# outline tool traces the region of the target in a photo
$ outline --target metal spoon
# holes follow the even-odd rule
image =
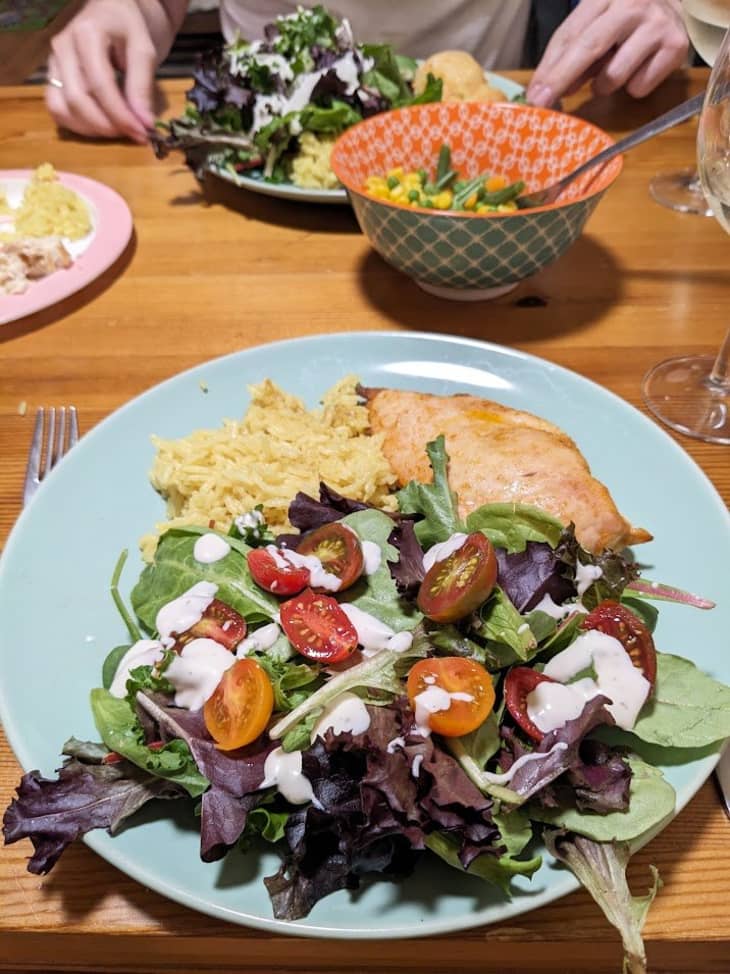
[[[700,113],[706,93],[702,92],[653,120],[585,162],[554,184],[544,189],[518,197],[516,201],[519,209],[525,209],[547,205],[555,202],[566,187],[576,178],[591,168],[604,164],[618,155],[680,123]]]

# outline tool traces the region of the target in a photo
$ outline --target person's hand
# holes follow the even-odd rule
[[[600,95],[609,94],[624,86],[633,97],[644,97],[667,77],[670,72],[684,63],[688,52],[688,39],[677,0],[581,0],[577,7],[554,33],[527,89],[527,102],[544,107],[552,106],[561,96],[574,90],[591,78],[594,92]]]
[[[76,17],[53,39],[48,66],[47,108],[58,124],[82,135],[108,137],[127,136],[140,143],[146,141],[146,130],[154,124],[152,108],[153,79],[158,56],[147,22],[135,0],[90,0]],[[122,87],[117,80],[117,70],[123,73]]]

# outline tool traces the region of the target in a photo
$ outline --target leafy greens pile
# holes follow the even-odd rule
[[[188,104],[182,117],[158,124],[160,131],[152,141],[160,158],[175,148],[184,150],[189,165],[199,174],[209,164],[259,176],[270,182],[290,182],[292,157],[297,154],[299,137],[306,131],[319,136],[334,136],[364,118],[394,107],[441,100],[442,83],[431,75],[423,93],[415,97],[412,85],[416,67],[415,60],[395,54],[389,45],[355,44],[347,21],[339,22],[320,5],[278,18],[266,27],[264,39],[251,43],[239,39],[203,57],[194,72],[194,85],[188,93]]]
[[[429,850],[450,866],[508,892],[513,876],[530,877],[542,863],[533,840],[540,837],[552,855],[571,869],[622,934],[628,971],[646,969],[640,926],[660,883],[656,873],[648,896],[632,898],[624,875],[632,849],[673,814],[676,794],[659,769],[641,755],[644,744],[669,748],[714,747],[730,734],[730,691],[679,657],[658,652],[656,687],[630,734],[615,727],[604,696],[590,698],[579,716],[534,742],[511,717],[500,694],[505,674],[515,665],[537,667],[572,642],[587,611],[607,598],[620,600],[653,629],[657,612],[639,593],[691,602],[693,598],[639,579],[634,564],[613,551],[595,557],[579,547],[572,530],[534,508],[488,503],[461,521],[448,479],[443,437],[427,447],[434,475],[432,484],[411,483],[398,493],[401,514],[392,516],[342,497],[322,485],[319,500],[299,493],[290,507],[290,521],[302,533],[337,519],[382,550],[381,565],[347,592],[347,600],[397,631],[411,630],[414,641],[403,653],[387,650],[331,672],[296,655],[283,633],[271,647],[252,651],[273,682],[276,721],[250,746],[226,753],[216,748],[200,712],[177,708],[163,667],[141,666],[131,672],[125,699],[112,696],[108,689],[125,646],[112,650],[103,667],[103,686],[91,692],[91,705],[102,744],[69,740],[63,750],[66,760],[56,781],[32,771],[24,776],[3,821],[6,843],[30,837],[35,849],[27,868],[37,874],[50,870],[69,843],[96,827],[112,832],[150,799],[186,801],[199,814],[201,859],[214,862],[234,849],[251,854],[258,843],[271,843],[281,856],[281,869],[266,880],[275,916],[291,920],[305,916],[321,898],[336,890],[357,888],[363,875],[405,876]],[[195,542],[207,529],[193,527],[168,531],[131,594],[135,617],[123,610],[132,641],[144,630],[154,634],[157,611],[201,580],[217,584],[217,597],[243,614],[251,630],[277,616],[279,601],[256,586],[246,565],[250,544],[267,543],[266,533],[245,537],[234,526],[225,537],[231,551],[219,561],[203,565],[192,556]],[[477,730],[457,738],[423,737],[417,728],[402,682],[414,660],[441,654],[474,658],[489,670],[497,688],[497,707]],[[412,598],[423,575],[423,550],[461,530],[484,532],[498,550],[498,585],[476,614],[456,624],[440,625],[423,618]],[[273,787],[263,787],[265,760],[275,746],[302,751],[302,770],[312,787],[314,801],[292,805]],[[348,690],[366,702],[371,724],[362,734],[327,732],[312,741],[311,730],[325,707]],[[601,572],[576,602],[576,565],[599,565]],[[561,622],[536,607],[547,593],[555,603],[575,605]],[[506,781],[499,781],[519,758],[529,755]]]

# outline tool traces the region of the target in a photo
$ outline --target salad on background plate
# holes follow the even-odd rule
[[[426,448],[434,478],[429,483],[411,482],[397,492],[398,512],[387,513],[322,486],[318,498],[298,492],[288,510],[294,532],[274,537],[259,510],[248,511],[228,525],[178,526],[166,531],[130,594],[131,612],[118,592],[123,557],[112,578],[112,593],[130,637],[106,655],[90,703],[101,742],[68,739],[58,780],[26,773],[4,820],[5,842],[32,839],[31,872],[48,872],[71,841],[94,829],[120,830],[130,815],[155,798],[173,801],[198,817],[201,857],[206,863],[270,846],[280,855],[280,869],[264,878],[275,918],[295,922],[334,891],[356,889],[364,879],[404,877],[434,856],[469,882],[481,880],[508,894],[515,881],[523,885],[541,866],[543,848],[573,871],[622,934],[628,971],[645,970],[641,925],[660,883],[656,873],[648,896],[631,897],[624,874],[631,853],[675,814],[675,791],[650,755],[669,747],[677,760],[717,747],[730,733],[730,689],[701,672],[691,661],[655,647],[656,600],[709,609],[711,603],[642,576],[634,560],[612,550],[591,554],[578,544],[572,527],[535,508],[492,502],[461,518],[449,480],[445,442],[440,436]]]
[[[194,81],[183,116],[159,123],[152,142],[159,157],[179,148],[198,176],[206,170],[238,186],[282,198],[310,202],[347,202],[346,194],[328,165],[333,142],[343,130],[376,113],[401,106],[441,100],[444,81],[433,74],[419,75],[417,60],[396,53],[390,45],[355,42],[347,19],[340,21],[320,5],[278,18],[266,28],[264,38],[251,42],[240,38],[203,57],[194,73]],[[522,88],[509,80],[488,74],[488,83],[503,90],[505,100],[522,95]]]

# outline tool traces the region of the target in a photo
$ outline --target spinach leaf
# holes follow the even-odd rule
[[[231,551],[223,558],[211,564],[200,563],[194,557],[193,551],[197,535],[202,532],[186,531],[170,531],[163,535],[158,545],[153,563],[145,567],[131,594],[131,602],[138,617],[149,632],[155,632],[157,614],[162,606],[182,595],[198,582],[208,581],[218,586],[216,596],[243,616],[250,623],[270,621],[278,611],[278,601],[263,591],[252,581],[245,555],[249,548],[241,542],[220,534],[231,546]]]
[[[643,708],[632,732],[644,741],[668,747],[702,747],[730,736],[730,688],[716,681],[701,671],[689,660],[669,654],[657,653],[657,675],[654,693]]]
[[[292,663],[278,660],[265,653],[251,655],[267,673],[271,681],[274,692],[274,711],[285,712],[292,710],[304,701],[314,692],[321,681],[319,668],[305,663]]]
[[[467,531],[482,531],[495,546],[503,548],[510,552],[522,552],[528,541],[547,542],[553,549],[558,545],[564,529],[562,524],[552,516],[534,506],[504,503],[492,503],[481,506],[467,516]]]
[[[398,550],[387,541],[393,529],[393,521],[389,516],[373,508],[352,513],[341,520],[353,530],[361,540],[367,540],[379,545],[381,552],[381,562],[374,574],[362,576],[354,586],[347,590],[345,598],[347,602],[374,616],[397,632],[414,628],[422,617],[414,605],[402,598],[391,575],[387,562],[398,560]]]
[[[158,750],[153,750],[144,743],[142,728],[133,709],[127,700],[114,697],[105,689],[98,688],[91,691],[90,700],[95,723],[105,745],[152,775],[172,781],[186,789],[191,796],[197,797],[207,790],[209,782],[198,770],[186,742],[177,739],[170,741]]]
[[[102,666],[102,685],[104,689],[108,690],[111,686],[121,660],[126,654],[131,647],[127,644],[114,647],[107,655]]]
[[[599,842],[628,841],[636,838],[657,827],[673,813],[675,806],[675,793],[673,788],[664,778],[660,770],[648,764],[635,755],[629,755],[628,760],[632,773],[630,788],[629,809],[624,812],[617,811],[604,815],[588,812],[582,813],[573,808],[546,808],[531,804],[525,807],[530,819],[567,829]]]
[[[418,513],[424,515],[424,519],[416,525],[416,535],[420,544],[425,548],[446,540],[453,534],[464,530],[464,525],[458,514],[456,496],[450,489],[447,476],[448,458],[445,448],[445,439],[443,435],[426,445],[426,449],[433,472],[433,483],[427,484],[411,481],[397,493],[398,504],[403,513]]]
[[[363,55],[373,60],[373,67],[363,74],[361,81],[362,86],[375,88],[395,107],[402,101],[406,101],[412,97],[412,93],[408,84],[401,71],[401,66],[390,45],[382,44],[364,44],[361,48]]]
[[[527,661],[534,656],[538,648],[536,639],[524,617],[519,613],[502,589],[497,586],[480,610],[480,622],[477,633],[486,640],[488,648],[494,651],[499,650],[504,659],[503,665],[508,665],[518,660]],[[504,653],[504,647],[508,649],[509,653]]]

